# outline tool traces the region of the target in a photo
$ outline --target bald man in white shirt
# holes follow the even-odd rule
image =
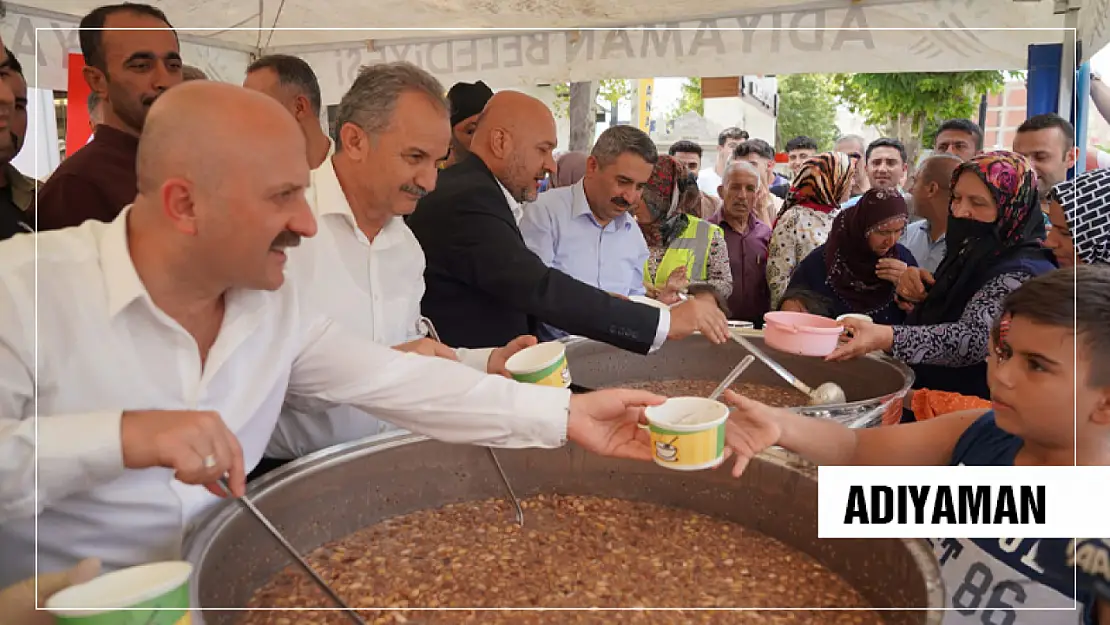
[[[286,251],[317,230],[303,192],[310,180],[304,138],[292,118],[270,97],[216,81],[192,81],[169,90],[151,107],[138,148],[138,197],[113,223],[97,222],[0,243],[0,554],[0,588],[31,576],[37,560],[41,573],[65,570],[87,556],[99,558],[108,570],[180,557],[181,541],[197,518],[217,501],[218,479],[226,474],[236,497],[245,491],[245,473],[261,458],[286,395],[323,405],[349,403],[407,428],[444,441],[502,447],[558,447],[570,440],[595,453],[650,460],[649,443],[637,424],[644,406],[663,401],[650,393],[615,390],[572,396],[568,390],[520,384],[442,359],[404,353],[349,335],[298,293],[296,281],[285,282]]]

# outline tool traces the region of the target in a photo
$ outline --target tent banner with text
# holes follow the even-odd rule
[[[1061,538],[1110,536],[1110,497],[1105,497],[1105,485],[1110,483],[1110,467],[1021,467],[960,466],[823,466],[818,469],[818,538]]]
[[[482,80],[496,88],[609,78],[757,75],[796,73],[1016,70],[1026,69],[1028,44],[1061,41],[1063,19],[1045,14],[1043,3],[1008,3],[1006,11],[991,10],[985,3],[935,1],[779,11],[615,29],[551,30],[516,34],[494,31],[473,38],[394,42],[384,39],[326,50],[302,51],[288,49],[310,63],[317,73],[326,105],[337,103],[363,65],[406,60],[426,69],[448,86],[459,81]]]

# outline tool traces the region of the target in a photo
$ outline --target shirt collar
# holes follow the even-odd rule
[[[945,241],[946,236],[946,232],[941,235],[936,241],[932,241],[930,234],[930,222],[926,219],[922,219],[909,225],[909,227],[915,227],[922,232],[923,236],[925,236],[927,242],[934,245]]]
[[[515,214],[521,210],[521,203],[516,200],[502,183],[500,180],[495,178],[507,201],[510,209]]]
[[[138,137],[123,131],[104,124],[99,124],[96,128],[93,139],[93,144],[106,145],[115,148],[128,151],[137,151],[139,141]]]
[[[131,257],[128,239],[128,219],[131,207],[129,203],[115,220],[107,224],[98,244],[101,269],[104,277],[109,318],[115,318],[136,300],[145,300],[152,309],[157,308],[138,274]],[[255,313],[262,310],[268,299],[268,292],[255,290],[233,289],[225,293],[226,318],[235,319],[248,312]]]
[[[315,201],[312,207],[320,221],[336,219],[342,220],[354,235],[362,242],[368,243],[364,234],[358,227],[348,200],[339,181],[330,155],[320,167],[314,170],[312,178],[312,190]],[[372,243],[377,247],[387,247],[393,240],[393,233],[404,220],[396,216],[387,221]]]
[[[118,217],[107,225],[99,244],[100,263],[105,282],[109,317],[114,317],[137,299],[150,296],[138,275],[131,258],[127,236],[127,224],[131,205],[127,205],[121,212]]]

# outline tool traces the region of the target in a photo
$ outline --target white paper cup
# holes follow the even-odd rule
[[[729,409],[724,403],[701,397],[680,397],[668,399],[663,405],[648,407],[645,412],[651,439],[654,460],[656,464],[670,469],[692,471],[716,467],[723,461],[726,425]],[[697,416],[683,420],[690,415]]]
[[[171,561],[136,566],[106,574],[84,583],[60,591],[47,600],[45,607],[55,618],[59,625],[128,625],[139,623],[146,625],[189,625],[191,621],[189,611],[189,582],[193,568],[190,563],[182,561]]]
[[[513,355],[506,363],[506,367],[513,379],[519,382],[562,388],[568,388],[572,382],[566,359],[566,349],[565,344],[558,342],[545,342],[525,349]]]

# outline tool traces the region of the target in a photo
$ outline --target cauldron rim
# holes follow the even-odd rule
[[[263,476],[249,485],[247,495],[253,499],[276,489],[285,481],[342,464],[359,456],[367,456],[411,445],[437,441],[427,436],[404,431],[392,431],[370,438],[342,444],[302,457]],[[229,524],[245,513],[234,501],[226,500],[219,503],[194,525],[196,529],[184,537],[182,557],[194,565],[190,588],[190,605],[199,608],[201,603],[199,578],[202,564],[212,545]],[[907,609],[925,612],[923,625],[940,625],[944,617],[946,602],[939,564],[932,550],[925,541],[918,539],[891,539],[900,542],[921,572],[927,600],[927,607]],[[772,448],[758,455],[757,459],[812,480],[817,481],[816,467],[795,454],[779,448]]]

